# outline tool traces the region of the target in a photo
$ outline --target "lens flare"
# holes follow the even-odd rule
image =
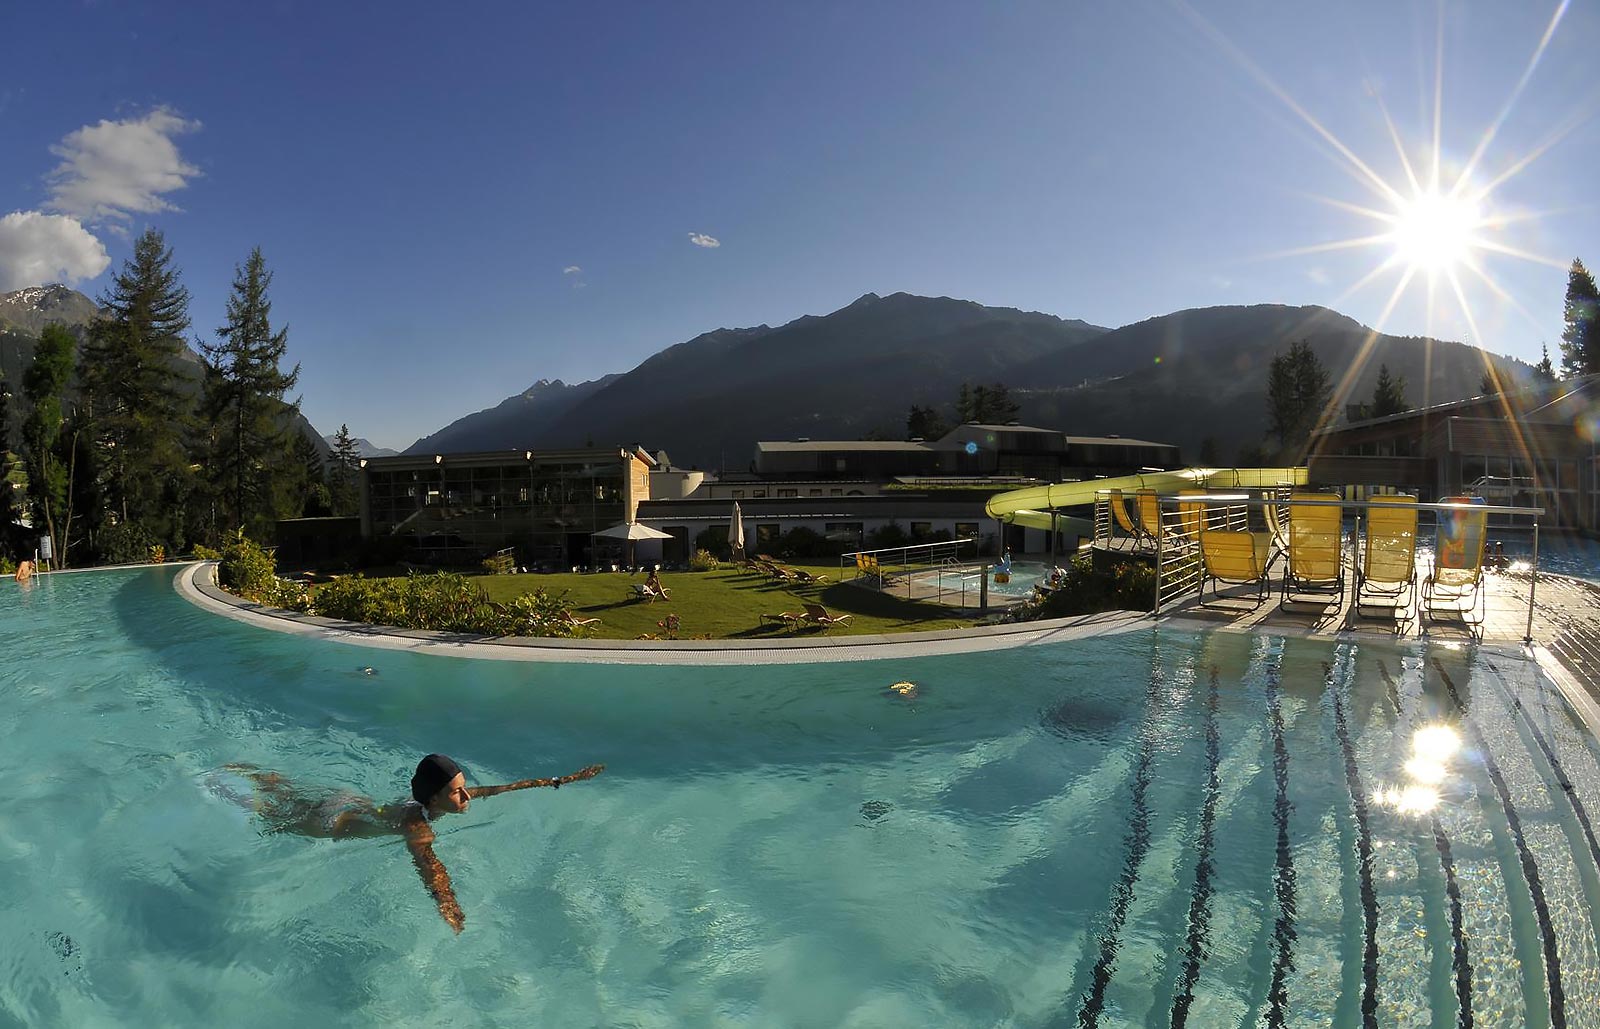
[[[1460,737],[1450,726],[1436,725],[1421,728],[1415,733],[1412,743],[1413,757],[1442,765],[1460,750]]]
[[[1430,784],[1436,784],[1444,780],[1447,774],[1447,770],[1443,764],[1420,757],[1415,757],[1405,763],[1404,768],[1408,776],[1419,783]]]

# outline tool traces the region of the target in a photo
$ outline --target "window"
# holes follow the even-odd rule
[[[820,488],[811,488],[809,491],[809,496],[816,497],[821,497],[824,491]]]
[[[978,523],[970,522],[957,522],[955,525],[955,536],[958,538],[976,538],[979,534],[979,527]]]
[[[732,499],[744,499],[744,495],[745,491],[742,489],[734,489],[731,493]]]
[[[926,538],[932,534],[931,522],[923,521],[914,521],[910,523],[910,531],[913,538],[920,539]]]
[[[843,472],[847,470],[847,458],[840,457],[835,459],[835,472]]]
[[[751,496],[754,498],[766,498],[767,492],[765,489],[752,490]]]
[[[835,497],[841,497],[845,494],[842,488],[829,489],[829,495]]]
[[[830,538],[854,542],[861,537],[863,530],[863,522],[847,522],[845,523],[825,523],[825,534]]]
[[[777,523],[758,523],[756,537],[758,544],[765,544],[776,543],[781,537],[781,525]]]
[[[793,488],[779,488],[776,492],[777,498],[798,498],[798,490]]]

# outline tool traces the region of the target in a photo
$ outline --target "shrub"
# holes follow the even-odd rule
[[[1090,557],[1077,557],[1066,566],[1067,576],[1065,582],[1039,603],[1030,605],[1032,617],[1060,617],[1114,610],[1148,610],[1153,606],[1155,578],[1153,566],[1142,562],[1118,562],[1110,572],[1095,571]]]
[[[220,560],[222,555],[221,551],[201,544],[196,544],[193,549],[193,553],[194,557],[200,560]]]
[[[513,554],[508,551],[492,555],[484,559],[481,564],[485,572],[489,574],[510,574],[515,571],[515,559]]]
[[[221,586],[249,599],[260,601],[262,594],[275,588],[275,558],[240,530],[223,546],[218,571],[218,580]]]
[[[696,550],[689,560],[689,567],[691,571],[705,571],[714,570],[719,567],[719,561],[711,551],[701,548]]]
[[[490,601],[486,592],[463,575],[452,573],[413,574],[402,580],[386,579],[372,580],[357,576],[344,576],[318,589],[307,608],[315,614],[359,622],[426,630],[495,635],[562,637],[573,635],[573,627],[564,620],[564,595],[552,595],[538,588],[501,606]]]
[[[149,548],[149,559],[150,563],[157,564],[165,563],[166,559],[166,554],[165,547],[160,544],[156,544]]]
[[[153,534],[136,522],[123,522],[102,530],[96,537],[96,544],[105,562],[118,564],[141,563],[147,560],[151,549],[158,542]]]

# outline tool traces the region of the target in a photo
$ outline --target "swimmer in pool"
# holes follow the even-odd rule
[[[257,788],[251,805],[272,832],[286,832],[311,837],[339,839],[402,835],[423,882],[447,923],[458,933],[464,928],[464,916],[454,895],[448,872],[434,853],[432,823],[445,814],[465,812],[473,799],[524,789],[549,786],[553,788],[594,777],[604,770],[604,765],[593,765],[567,776],[523,780],[504,785],[467,787],[461,768],[450,757],[433,753],[421,759],[411,780],[411,799],[380,806],[369,797],[347,792],[320,799],[303,797],[281,774],[238,763],[226,767],[247,777]]]

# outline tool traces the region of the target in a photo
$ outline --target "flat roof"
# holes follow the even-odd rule
[[[923,442],[909,441],[839,440],[807,440],[803,441],[761,441],[756,444],[758,450],[777,452],[797,452],[827,450],[851,450],[885,452],[900,451],[925,451],[930,448]]]

